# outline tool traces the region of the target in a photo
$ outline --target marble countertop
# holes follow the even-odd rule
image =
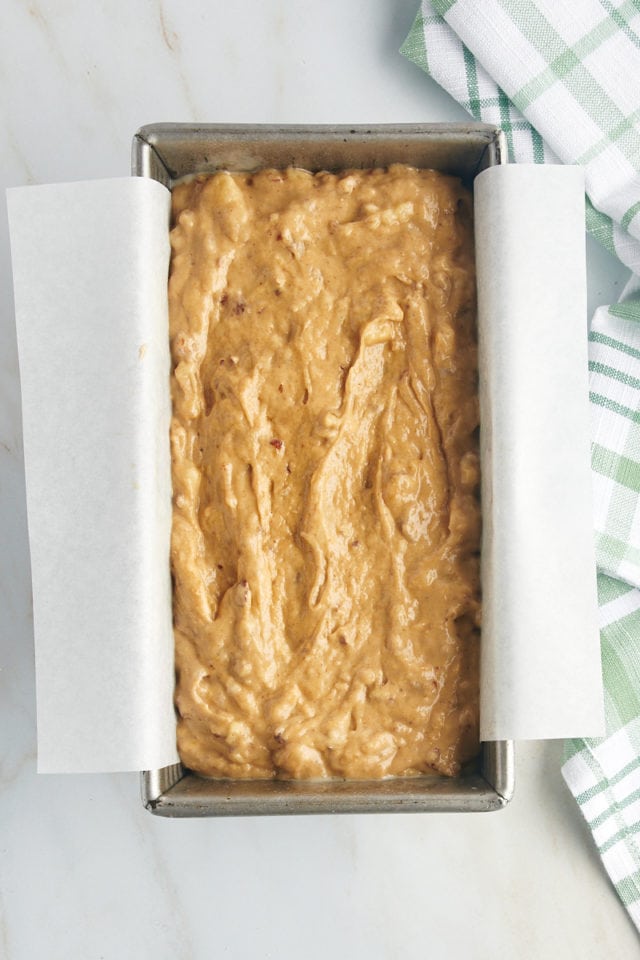
[[[1,767],[0,956],[16,960],[126,960],[130,958],[290,957],[443,958],[554,958],[640,957],[640,942],[600,863],[590,835],[560,776],[561,743],[518,745],[516,797],[506,810],[490,814],[305,817],[191,821],[157,820],[142,809],[137,775],[38,776],[35,771],[35,694],[29,562],[22,454],[19,390],[7,225],[0,217],[0,602],[2,763]],[[131,138],[140,125],[154,121],[391,122],[466,120],[465,112],[397,52],[414,16],[417,0],[300,0],[296,5],[279,0],[221,0],[108,2],[69,0],[8,0],[0,34],[1,169],[4,186],[127,175]],[[626,276],[619,264],[588,241],[590,308],[617,298]]]

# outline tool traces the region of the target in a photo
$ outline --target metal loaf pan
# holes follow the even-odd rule
[[[454,174],[471,184],[475,175],[488,166],[507,162],[503,132],[487,124],[453,124],[318,126],[151,124],[140,129],[133,139],[132,174],[154,178],[169,188],[183,175],[220,170],[247,171],[265,167],[299,166],[313,171],[386,166],[398,162]],[[454,779],[436,776],[375,781],[257,781],[207,780],[178,765],[142,772],[142,796],[145,807],[154,814],[170,817],[312,813],[443,811],[487,811],[502,808],[512,797],[514,785],[514,755],[512,741],[483,744],[479,759]]]

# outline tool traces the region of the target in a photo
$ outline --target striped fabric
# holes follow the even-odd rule
[[[619,895],[640,931],[640,590],[600,574],[598,582],[603,669],[605,677],[605,709],[609,736],[603,740],[572,740],[566,742],[563,774],[590,827],[604,864]]]
[[[590,826],[607,872],[640,931],[640,0],[424,0],[401,52],[428,73],[477,119],[500,126],[505,132],[512,161],[580,163],[585,169],[587,230],[634,272],[620,302],[597,309],[589,330],[590,393],[593,427],[592,464],[594,491],[594,512],[607,735],[604,739],[567,741],[563,775]]]
[[[640,304],[633,299],[622,303],[599,308],[593,318],[589,335],[590,396],[593,414],[592,469],[593,473],[596,547],[599,568],[602,572],[621,579],[632,585],[640,587]]]
[[[529,0],[488,3],[484,0],[458,0],[456,4],[441,0],[424,1],[401,52],[430,75],[478,120],[500,126],[505,133],[511,158],[517,162],[559,162],[584,163],[589,151],[562,149],[563,137],[572,126],[573,118],[559,103],[555,136],[548,133],[549,119],[557,119],[547,104],[535,110],[530,102],[532,83],[522,84],[523,93],[509,80],[504,57],[496,56],[496,51],[504,51],[507,40],[502,40],[494,23],[491,33],[483,32],[476,22],[478,18],[491,16],[486,7],[512,7],[520,11],[517,22],[525,20],[530,9],[547,8],[566,10],[566,20],[581,21],[575,10],[586,0],[569,0],[563,4]],[[588,193],[586,200],[587,228],[608,250],[636,273],[640,273],[640,217],[635,217],[634,234],[628,232],[634,209],[639,210],[631,188],[631,198],[619,223],[611,219]],[[635,78],[635,106],[631,111],[634,126],[628,138],[638,138],[640,127],[640,10],[635,0],[619,5],[635,9],[635,18],[629,17],[627,28],[629,39],[627,56],[620,59],[615,51],[611,54],[612,76],[619,77],[622,85]],[[437,11],[453,18],[453,6],[465,9],[458,13],[458,27],[451,26]],[[597,7],[605,18],[603,10],[615,4],[594,0],[586,4],[590,10]],[[636,147],[635,194],[640,196],[638,167],[640,163]],[[597,81],[585,96],[586,100],[599,97]],[[573,109],[581,117],[582,105],[576,102]],[[556,85],[564,90],[561,75],[556,77]],[[548,71],[542,70],[547,79],[538,81],[541,88],[548,80]],[[513,100],[504,90],[515,87]],[[536,63],[539,67],[542,59],[533,51]],[[476,13],[472,19],[466,11],[469,7]],[[591,166],[597,176],[599,167],[593,162]],[[538,130],[546,132],[544,141]],[[551,145],[560,146],[557,154]],[[550,110],[545,124],[545,110]],[[630,65],[624,68],[625,59]]]

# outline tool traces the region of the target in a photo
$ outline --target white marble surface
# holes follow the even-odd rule
[[[3,917],[0,956],[16,960],[126,960],[130,958],[290,957],[443,958],[627,958],[640,956],[639,940],[608,881],[580,815],[560,777],[560,744],[523,744],[518,751],[516,798],[507,810],[495,814],[250,819],[172,822],[153,818],[140,807],[137,776],[38,776],[35,772],[35,718],[32,631],[18,380],[6,221],[0,219],[0,617],[1,666],[0,905]],[[4,186],[127,174],[131,136],[141,124],[159,120],[242,121],[404,121],[465,119],[463,111],[396,52],[412,20],[417,0],[235,1],[220,0],[107,2],[5,0],[0,38],[0,166]],[[617,263],[589,242],[590,306],[616,298],[626,276]]]

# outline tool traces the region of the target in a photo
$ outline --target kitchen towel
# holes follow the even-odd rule
[[[601,739],[567,741],[562,772],[591,829],[607,871],[639,931],[640,922],[640,0],[424,0],[401,52],[428,73],[476,118],[504,129],[512,161],[579,164],[584,168],[586,185],[586,222],[588,230],[633,272],[619,303],[598,308],[589,329],[589,356],[595,529],[607,735]]]

